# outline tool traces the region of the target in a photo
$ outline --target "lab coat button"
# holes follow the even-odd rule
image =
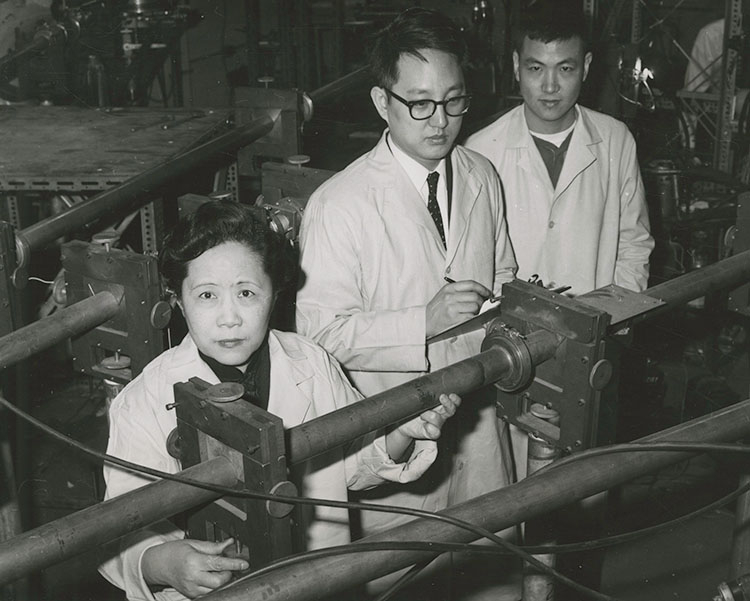
[[[553,229],[555,226],[555,222],[553,221],[549,221],[548,225],[549,229]]]
[[[445,273],[450,273],[451,271],[451,267],[449,266],[447,266],[445,271],[447,272]]]

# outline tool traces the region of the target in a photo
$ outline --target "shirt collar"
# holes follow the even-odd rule
[[[416,189],[421,192],[426,183],[427,177],[432,171],[436,171],[440,174],[439,185],[446,186],[445,158],[441,159],[439,163],[435,169],[430,171],[399,148],[390,135],[386,139],[393,155],[396,160],[402,167],[411,181],[412,181]]]
[[[557,146],[561,144],[575,128],[580,118],[580,110],[578,105],[574,105],[575,113],[575,117],[573,123],[563,131],[552,134],[545,134],[529,130],[530,134],[535,137],[552,143]],[[524,115],[524,121],[525,119],[525,113]],[[527,124],[527,130],[528,128],[528,122]]]

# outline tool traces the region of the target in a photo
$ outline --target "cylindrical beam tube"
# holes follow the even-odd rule
[[[0,338],[0,370],[32,356],[61,341],[89,330],[113,318],[118,312],[120,299],[108,291],[102,291],[77,303],[61,309],[50,315],[34,322]]]
[[[131,532],[206,502],[212,501],[222,495],[209,490],[169,480],[160,480],[121,496],[93,506],[26,532],[19,536],[0,543],[0,585],[6,584],[26,575],[58,563]],[[234,486],[238,481],[238,474],[228,458],[218,457],[180,472],[181,476],[206,483],[224,486]]]
[[[565,462],[511,486],[481,496],[441,512],[495,532],[539,516],[637,477],[691,457],[690,452],[634,451],[625,458],[621,454],[597,456],[578,461]],[[305,601],[332,596],[365,582],[411,565],[431,556],[432,552],[408,551],[350,553],[335,557],[314,559],[248,579],[222,591],[206,595],[206,601],[265,601],[272,590],[274,601]],[[750,428],[750,401],[745,401],[722,410],[641,439],[636,442],[715,442],[736,440],[747,435]],[[478,538],[475,534],[446,523],[425,519],[417,519],[395,529],[362,539],[362,542],[419,541],[469,542]]]
[[[710,265],[675,278],[645,290],[643,294],[663,301],[666,305],[635,318],[635,322],[648,319],[707,294],[722,290],[731,290],[750,281],[750,249]]]
[[[337,100],[344,94],[361,85],[367,83],[371,76],[368,67],[362,67],[356,70],[314,90],[308,93],[308,95],[312,101],[314,106],[333,100]]]
[[[320,417],[290,429],[288,433],[288,457],[291,463],[299,463],[328,450],[344,444],[371,431],[387,426],[420,413],[436,405],[440,394],[450,392],[461,395],[475,390],[499,380],[512,366],[507,354],[503,349],[489,348],[479,354],[400,385],[329,414]],[[541,330],[529,334],[524,342],[529,348],[533,365],[549,358],[560,341],[550,332]]]
[[[151,200],[147,193],[152,192],[168,182],[193,170],[206,161],[213,159],[222,154],[234,152],[270,132],[275,121],[270,116],[265,115],[244,126],[229,131],[200,146],[183,153],[131,178],[119,186],[103,192],[75,205],[68,210],[40,221],[24,229],[17,233],[17,241],[24,250],[31,251],[42,248],[59,237],[73,233],[87,224],[104,217],[114,220],[121,215],[141,207]]]

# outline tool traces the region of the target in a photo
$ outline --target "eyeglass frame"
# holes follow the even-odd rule
[[[441,101],[437,101],[430,98],[414,100],[407,100],[394,92],[388,88],[382,88],[386,93],[405,105],[408,109],[411,118],[418,121],[428,120],[434,115],[437,110],[438,106],[443,106],[447,116],[454,117],[460,117],[467,113],[470,107],[472,95],[468,94],[463,94],[451,97]],[[416,104],[428,101],[433,103],[433,110],[431,114],[425,117],[416,118],[411,111]],[[467,105],[463,112],[457,115],[452,115],[447,112],[447,103],[459,98],[466,98]]]

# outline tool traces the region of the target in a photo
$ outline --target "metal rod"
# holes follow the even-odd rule
[[[634,451],[628,454],[604,455],[560,464],[515,484],[462,503],[440,513],[469,522],[493,532],[497,532],[613,487],[634,478],[689,458],[692,453],[656,451]],[[222,591],[209,594],[203,598],[207,601],[266,601],[270,590],[274,601],[305,601],[333,596],[365,582],[411,565],[431,556],[434,552],[408,551],[350,553],[335,557],[313,559],[246,580]],[[714,442],[738,440],[750,432],[750,399],[719,411],[641,439],[635,442]],[[477,535],[449,524],[426,519],[417,519],[397,528],[364,538],[360,542],[417,541],[468,542],[477,539]]]
[[[503,349],[491,347],[477,355],[367,398],[359,402],[292,428],[288,432],[287,450],[290,462],[299,463],[328,450],[344,444],[371,431],[393,424],[422,412],[436,405],[440,394],[450,392],[461,395],[473,391],[497,381],[512,369],[512,361]],[[557,338],[550,332],[540,330],[527,336],[525,343],[531,354],[532,363],[536,365],[551,357],[559,343]]]
[[[62,236],[71,234],[87,224],[104,217],[113,221],[118,217],[143,206],[152,200],[149,195],[168,182],[191,171],[206,161],[228,153],[232,153],[269,133],[273,127],[275,119],[265,115],[248,124],[225,133],[204,144],[183,153],[131,178],[119,186],[105,191],[77,204],[63,212],[40,221],[18,232],[16,236],[18,244],[23,252],[37,250]]]
[[[222,495],[209,490],[168,480],[160,480],[137,489],[123,495],[46,524],[0,543],[0,585],[6,584],[26,575],[63,561],[134,531],[203,503],[214,500]],[[237,473],[228,458],[218,457],[192,467],[178,474],[187,478],[221,486],[234,486],[238,481]]]
[[[108,291],[102,291],[77,303],[61,309],[49,316],[36,321],[0,338],[0,370],[30,357],[47,348],[70,337],[90,330],[114,317],[119,311],[120,298]]]

